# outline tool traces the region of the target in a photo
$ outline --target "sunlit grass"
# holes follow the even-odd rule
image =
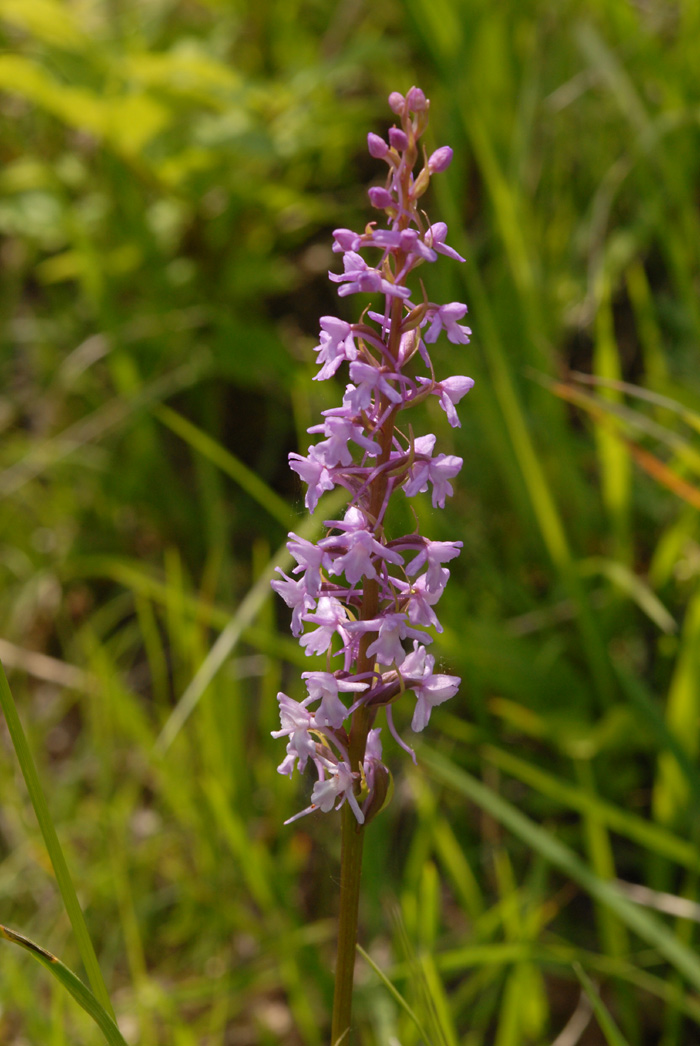
[[[476,378],[460,430],[443,435],[466,460],[459,492],[435,527],[465,543],[446,597],[438,657],[465,680],[451,710],[436,710],[434,738],[410,773],[395,750],[396,798],[368,832],[357,992],[358,1043],[368,1046],[551,1046],[567,1024],[597,1022],[600,1042],[686,1046],[700,1025],[700,965],[697,958],[700,638],[698,503],[699,171],[697,76],[700,16],[696,3],[499,4],[424,0],[356,6],[270,0],[254,5],[0,3],[2,131],[0,189],[2,368],[0,478],[1,652],[54,828],[125,1040],[150,1046],[325,1044],[332,987],[339,831],[327,818],[281,827],[304,800],[278,773],[277,690],[299,687],[300,653],[266,587],[288,530],[308,525],[285,461],[325,403],[309,367],[319,316],[337,307],[324,288],[330,229],[366,221],[363,184],[377,178],[363,151],[366,129],[382,130],[385,94],[418,83],[435,102],[431,147],[450,142],[456,161],[436,188],[435,207],[468,264],[447,275],[435,300],[466,299],[475,336],[469,349],[441,348],[446,369]],[[87,983],[86,947],[68,917],[20,767],[25,759],[3,727],[0,769],[0,922],[58,956]],[[97,1028],[33,956],[3,940],[0,1022],[2,1043],[93,1044]]]

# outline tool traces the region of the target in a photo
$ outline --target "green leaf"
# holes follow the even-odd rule
[[[47,44],[63,49],[80,51],[91,43],[81,27],[78,18],[70,6],[55,0],[0,0],[0,18],[21,29]]]
[[[126,93],[104,97],[83,88],[66,85],[48,74],[40,65],[20,55],[2,54],[0,58],[0,89],[16,94],[32,102],[41,109],[51,113],[70,127],[88,132],[112,145],[117,152],[131,156],[138,152],[170,122],[172,114],[166,107],[147,94]]]
[[[109,1046],[127,1046],[115,1022],[82,981],[55,956],[28,938],[0,924],[0,937],[27,950],[43,965],[48,969],[101,1029]]]

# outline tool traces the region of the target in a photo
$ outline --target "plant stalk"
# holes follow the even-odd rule
[[[348,803],[342,807],[341,838],[340,899],[337,954],[335,977],[335,987],[332,1020],[331,1046],[349,1046],[349,1042],[358,923],[358,916],[364,834],[364,826],[358,824]]]
[[[339,925],[332,1024],[331,1046],[349,1046],[354,975],[356,952],[363,844],[365,826],[358,823],[348,803],[342,809]],[[376,710],[361,706],[354,713],[348,741],[348,755],[350,766],[361,768],[364,760],[368,735],[376,716]],[[376,464],[381,465],[389,460],[394,429],[395,411],[388,411],[390,404],[382,394],[380,405],[381,414],[386,413],[386,419],[379,434],[381,450]],[[369,621],[377,615],[379,588],[377,579],[366,579],[360,617]],[[387,488],[386,474],[380,472],[371,485],[369,504],[370,518],[378,520]],[[392,324],[387,356],[393,363],[398,357],[402,305],[398,299],[394,299],[392,306]],[[357,661],[357,672],[366,673],[373,671],[375,661],[367,655],[367,650],[377,633],[365,633],[361,639]]]

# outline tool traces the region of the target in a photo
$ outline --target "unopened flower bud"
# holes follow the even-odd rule
[[[404,103],[404,96],[397,92],[392,92],[389,96],[388,101],[390,108],[397,114],[402,114]]]
[[[385,157],[388,151],[388,146],[384,139],[378,135],[370,132],[367,137],[368,143],[368,148],[370,155],[374,158],[381,159]]]
[[[377,208],[384,209],[391,207],[395,207],[396,204],[394,199],[388,191],[382,187],[377,186],[369,189],[368,194],[371,204]]]
[[[421,89],[414,86],[409,91],[406,96],[406,102],[409,110],[416,113],[426,111],[429,107],[429,101]]]
[[[403,151],[408,147],[409,141],[405,132],[398,128],[392,127],[389,131],[389,140],[392,147],[398,151]]]
[[[447,169],[452,161],[453,151],[450,146],[443,146],[433,152],[428,161],[428,167],[430,174],[438,173]]]

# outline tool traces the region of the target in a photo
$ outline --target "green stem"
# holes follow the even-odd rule
[[[346,803],[342,810],[340,903],[334,1001],[333,1005],[331,1046],[349,1046],[354,974],[356,951],[364,828],[357,822],[350,806]]]

